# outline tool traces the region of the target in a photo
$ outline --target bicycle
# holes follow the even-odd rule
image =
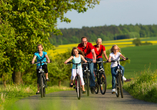
[[[118,67],[117,65],[116,76],[116,89],[117,93],[116,91],[116,96],[119,97],[119,93],[121,93],[121,98],[123,98],[123,86],[122,88],[123,84],[122,86],[123,82],[123,80],[122,76],[123,78],[122,74],[122,70],[120,68],[119,62],[122,61],[126,61],[122,59],[121,60],[113,60],[110,62],[116,62],[117,61]],[[128,60],[128,58],[125,59]]]
[[[74,88],[76,89],[78,101],[79,100],[81,99],[81,84],[80,75],[77,73],[78,65],[82,63],[81,62],[79,63],[68,62],[67,64],[71,64],[71,63],[75,65],[76,65],[76,73],[75,82],[74,80],[75,84],[72,84],[76,86]]]
[[[85,87],[87,92],[87,96],[89,96],[89,86],[90,80],[89,82],[90,74],[90,70],[88,69],[89,65],[89,63],[92,63],[92,61],[87,61],[87,63],[82,63],[82,65],[83,65],[85,69],[84,68],[83,74],[85,85]]]
[[[95,93],[98,94],[99,92],[99,88],[100,86],[100,91],[103,96],[106,92],[107,82],[105,73],[103,68],[101,64],[101,63],[105,63],[108,61],[98,61],[97,60],[96,65],[99,64],[100,66],[99,65],[99,70],[97,70],[96,74],[97,72],[96,76],[96,80],[95,89]]]
[[[36,62],[33,64],[40,64],[38,74],[40,74],[39,82],[39,86],[40,90],[41,98],[45,97],[47,85],[46,76],[45,78],[45,73],[42,68],[42,63],[46,64],[49,62]],[[32,63],[31,62],[31,64],[32,64]]]

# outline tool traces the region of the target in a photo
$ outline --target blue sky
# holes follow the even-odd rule
[[[88,9],[87,12],[83,13],[77,13],[75,10],[71,11],[64,15],[70,19],[71,19],[71,23],[59,22],[57,24],[58,26],[56,27],[61,28],[81,28],[84,26],[92,27],[93,26],[113,25],[126,24],[137,24],[135,23],[142,24],[157,24],[157,0],[101,0],[99,5],[96,5],[94,9]]]

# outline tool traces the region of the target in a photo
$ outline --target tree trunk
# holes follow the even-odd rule
[[[6,87],[6,79],[5,81],[4,76],[2,76],[3,84],[4,87]]]
[[[21,84],[23,81],[21,76],[21,72],[19,71],[17,72],[15,72],[14,75],[14,83],[17,84]]]
[[[60,88],[61,84],[61,80],[58,81],[58,85]]]

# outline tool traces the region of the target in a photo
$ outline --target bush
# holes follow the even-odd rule
[[[127,91],[136,98],[139,99],[151,102],[156,102],[157,104],[157,97],[156,92],[157,94],[157,70],[152,72],[152,71],[148,69],[148,70],[141,72],[141,75],[130,82],[124,85],[124,89]]]
[[[137,39],[135,39],[131,42],[134,44],[136,45],[134,46],[140,46],[141,45],[141,41],[138,37]]]

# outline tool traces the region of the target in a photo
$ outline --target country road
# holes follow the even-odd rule
[[[81,100],[78,100],[76,96],[76,92],[74,91],[66,91],[51,93],[46,95],[46,97],[42,98],[38,95],[33,96],[20,100],[13,104],[13,106],[9,109],[14,110],[157,110],[157,104],[155,103],[151,103],[135,99],[125,91],[124,92],[124,98],[118,98],[114,95],[116,94],[111,94],[111,90],[107,90],[106,94],[105,95],[97,94],[90,94],[90,96],[88,98],[85,93],[82,95]]]

